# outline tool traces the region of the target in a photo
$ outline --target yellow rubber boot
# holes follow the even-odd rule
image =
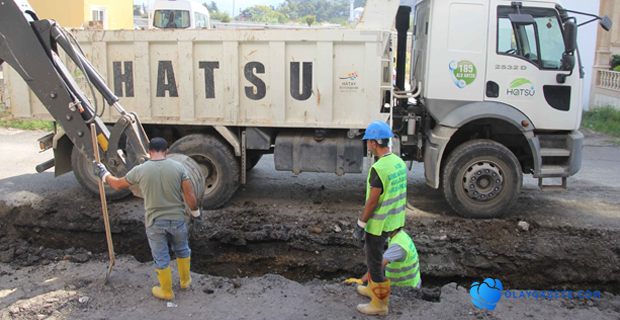
[[[170,300],[174,299],[174,294],[172,290],[172,275],[170,267],[163,269],[156,269],[157,275],[160,285],[152,288],[152,294],[157,298],[164,300]]]
[[[370,290],[368,289],[368,285],[369,284],[365,285],[362,283],[361,283],[357,285],[357,293],[363,296],[370,298],[371,296]],[[367,278],[365,279],[370,279],[370,275],[368,272],[362,279],[365,277]]]
[[[177,258],[178,272],[179,272],[180,280],[180,287],[183,289],[188,289],[192,281],[190,271],[190,257],[186,257],[188,258]]]
[[[357,293],[363,296],[371,298],[371,293],[368,287],[369,286],[363,285],[358,285],[356,289],[357,289]]]
[[[384,282],[379,283],[369,280],[369,284],[368,288],[371,295],[371,299],[370,303],[366,304],[360,304],[356,307],[358,311],[367,315],[388,315],[388,310],[389,296],[391,291],[390,288],[390,281],[388,280]]]

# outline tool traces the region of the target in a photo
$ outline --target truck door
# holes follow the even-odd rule
[[[567,74],[571,71],[561,71],[562,59],[565,49],[562,26],[559,14],[552,4],[544,4],[540,2],[513,2],[492,0],[490,8],[488,51],[485,100],[501,102],[513,106],[529,117],[536,129],[573,130],[578,128],[581,114],[581,82],[578,66],[573,67],[575,71],[561,84],[557,79],[558,73]]]

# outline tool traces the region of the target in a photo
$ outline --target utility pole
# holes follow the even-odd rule
[[[231,18],[234,22],[235,18],[234,20],[235,14],[235,8],[236,0],[233,0],[232,3],[232,16]]]
[[[349,22],[353,22],[354,18],[355,20],[355,14],[354,16],[353,10],[355,10],[354,5],[355,7],[355,0],[349,0]]]
[[[349,0],[350,4],[350,11],[349,18],[349,22],[353,22],[355,18],[354,13],[354,4],[355,0]]]

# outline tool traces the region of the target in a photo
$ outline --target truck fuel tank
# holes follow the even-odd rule
[[[274,155],[275,169],[281,171],[291,171],[296,174],[303,172],[324,172],[335,173],[340,176],[346,173],[361,173],[363,164],[364,146],[363,142],[359,137],[351,138],[348,137],[346,131],[335,131],[324,133],[296,133],[284,132],[277,135],[275,146]]]

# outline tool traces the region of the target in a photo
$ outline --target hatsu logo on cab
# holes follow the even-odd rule
[[[523,78],[517,78],[511,82],[510,86],[506,93],[508,96],[521,97],[531,97],[535,96],[536,92],[534,84],[529,79]]]

